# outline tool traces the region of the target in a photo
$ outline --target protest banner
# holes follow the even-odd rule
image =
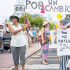
[[[57,32],[57,55],[59,56],[70,55],[70,28],[69,28],[65,30],[63,29],[58,29]]]

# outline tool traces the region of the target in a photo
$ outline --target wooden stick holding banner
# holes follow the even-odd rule
[[[27,29],[25,28],[31,27],[31,25],[26,13],[25,12],[24,17],[23,24],[22,25],[25,30]]]
[[[28,27],[32,26],[31,25],[26,13],[24,15],[24,22],[23,23],[24,27],[28,28]]]

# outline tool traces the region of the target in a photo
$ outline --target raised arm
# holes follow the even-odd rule
[[[44,44],[44,40],[43,36],[44,32],[44,28],[41,29],[41,34],[42,44]]]
[[[28,27],[31,27],[31,24],[28,18],[27,17],[27,21]]]
[[[8,25],[9,30],[12,34],[16,34],[23,30],[23,28],[20,29],[15,31],[11,25],[9,23]]]
[[[62,25],[62,29],[67,29],[67,27],[63,26]]]
[[[28,18],[26,12],[24,15],[24,21],[26,17],[27,21],[27,23],[26,25],[25,23],[26,27],[31,27],[31,24]]]

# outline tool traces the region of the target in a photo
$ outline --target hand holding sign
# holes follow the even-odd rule
[[[24,17],[27,17],[27,14],[25,12]]]
[[[20,25],[22,26],[22,30],[26,30],[26,25],[24,24]]]

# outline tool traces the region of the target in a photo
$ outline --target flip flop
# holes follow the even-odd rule
[[[47,65],[49,64],[46,62],[42,62],[42,64]]]

